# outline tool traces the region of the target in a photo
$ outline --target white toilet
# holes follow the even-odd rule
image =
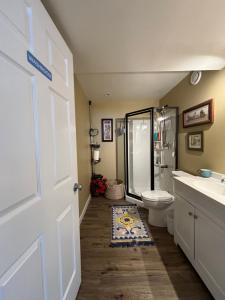
[[[153,190],[151,191],[146,191],[141,194],[142,199],[144,203],[144,207],[148,209],[149,209],[149,215],[148,220],[149,224],[154,225],[152,226],[166,227],[166,212],[169,206],[174,202],[174,198],[172,195],[165,191],[157,190]]]

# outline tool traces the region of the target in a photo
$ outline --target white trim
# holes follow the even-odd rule
[[[144,205],[143,201],[136,199],[127,195],[126,196],[126,201],[131,203],[136,204],[139,206],[144,207]]]
[[[86,202],[82,212],[80,216],[80,224],[81,224],[87,209],[91,199],[91,195],[90,193]]]

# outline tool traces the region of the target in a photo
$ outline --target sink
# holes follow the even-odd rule
[[[221,182],[219,177],[219,179],[215,178],[204,178],[197,176],[194,176],[190,177],[174,177],[175,184],[174,182],[175,193],[176,191],[179,191],[176,193],[184,193],[184,186],[179,184],[179,182],[189,187],[194,191],[198,191],[199,193],[203,194],[207,197],[216,201],[224,206],[225,206],[225,184]],[[225,178],[225,176],[222,174],[224,178]]]
[[[221,183],[212,181],[213,180],[196,180],[193,182],[193,186],[200,189],[200,190],[204,190],[206,192],[211,192],[221,196],[225,196],[225,185]]]

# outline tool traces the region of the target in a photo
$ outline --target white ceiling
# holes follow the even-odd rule
[[[113,99],[129,99],[135,97],[142,97],[150,99],[162,97],[166,92],[177,84],[187,73],[178,73],[194,70],[214,70],[223,68],[225,64],[225,0],[219,0],[156,0],[42,0],[47,9],[66,39],[75,57],[75,71],[82,86],[87,96],[93,100],[104,98],[104,93],[109,91]]]
[[[85,87],[86,92],[89,99],[98,100],[110,100],[108,99],[117,100],[139,100],[159,99],[168,92],[171,88],[177,84],[185,77],[186,73],[143,73],[145,74],[138,73],[118,74],[82,74],[78,75],[79,81],[82,86]],[[105,96],[109,91],[110,95]]]

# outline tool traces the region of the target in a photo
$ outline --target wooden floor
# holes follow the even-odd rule
[[[93,198],[89,206],[81,226],[81,245],[82,267],[82,282],[77,299],[82,300],[115,299],[142,300],[150,299],[159,300],[172,300],[177,299],[192,300],[213,299],[205,286],[180,249],[175,246],[173,239],[167,232],[165,228],[150,227],[151,232],[155,241],[156,245],[148,247],[114,248],[109,247],[111,236],[111,205],[116,203],[102,198]]]

